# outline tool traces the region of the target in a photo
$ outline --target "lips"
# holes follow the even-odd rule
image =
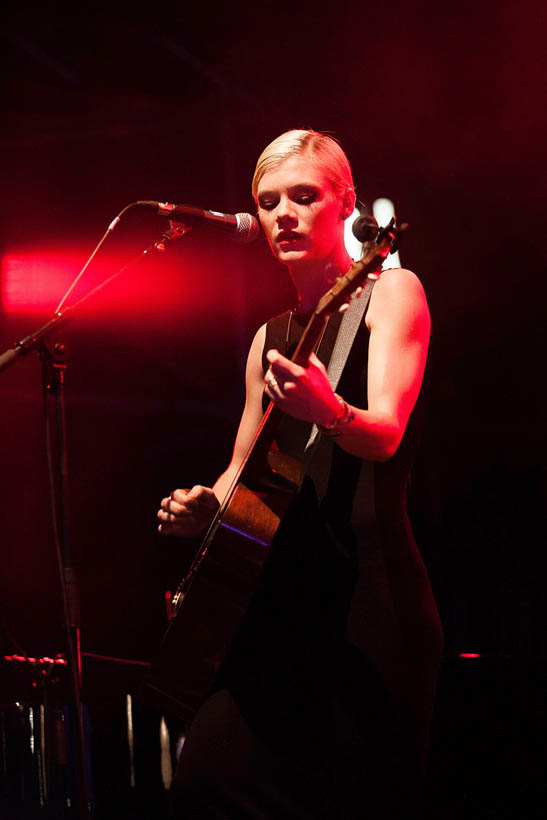
[[[278,234],[277,239],[278,242],[289,242],[303,238],[303,235],[299,233],[290,231],[283,231]]]

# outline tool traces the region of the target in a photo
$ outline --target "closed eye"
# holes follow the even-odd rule
[[[307,205],[311,204],[316,201],[318,195],[314,192],[315,193],[304,194],[296,197],[296,201],[298,204]]]
[[[307,206],[312,204],[320,198],[320,191],[315,188],[297,186],[291,190],[289,195],[292,201],[297,204]],[[260,208],[266,211],[272,210],[278,205],[280,200],[278,196],[273,196],[269,193],[258,197],[258,204]]]

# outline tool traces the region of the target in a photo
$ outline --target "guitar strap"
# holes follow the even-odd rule
[[[363,291],[359,297],[351,300],[349,308],[345,312],[342,319],[330,359],[327,371],[328,378],[333,391],[336,391],[338,384],[356,335],[371,298],[372,290],[377,279],[368,276]],[[316,424],[313,424],[308,441],[304,452],[308,454],[317,438],[319,430]]]

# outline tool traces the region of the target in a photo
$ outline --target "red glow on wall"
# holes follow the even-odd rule
[[[31,314],[38,313],[46,315],[51,314],[57,306],[62,296],[85,262],[85,258],[74,251],[40,251],[34,250],[6,256],[2,259],[1,280],[1,297],[4,311],[9,314]]]
[[[126,316],[138,317],[151,312],[155,298],[156,282],[167,276],[167,267],[163,262],[163,258],[143,260],[140,251],[119,249],[114,252],[104,251],[89,265],[63,305],[64,309],[71,307],[92,292],[85,305],[85,312],[97,319],[113,313],[119,318]],[[9,253],[2,259],[1,278],[1,296],[3,309],[6,315],[36,317],[35,321],[41,322],[50,318],[85,264],[89,253],[89,248],[67,247],[56,249],[31,248],[17,253]],[[179,279],[179,291],[182,284]]]
[[[231,310],[225,299],[237,303],[237,289],[234,276],[227,274],[225,260],[209,244],[204,250],[195,246],[182,256],[174,254],[143,255],[141,247],[119,245],[114,249],[102,249],[86,270],[63,307],[71,307],[91,292],[95,291],[85,305],[85,312],[97,321],[108,316],[117,320],[145,321],[155,325],[163,323],[167,317],[180,317],[211,321],[212,314]],[[0,281],[1,306],[6,315],[36,317],[37,322],[48,321],[87,260],[91,249],[75,245],[62,248],[27,248],[7,253],[1,260]],[[220,286],[227,283],[231,286],[226,292]]]

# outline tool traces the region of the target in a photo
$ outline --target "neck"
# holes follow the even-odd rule
[[[339,277],[347,273],[352,264],[352,260],[345,248],[333,258],[329,258],[320,262],[311,263],[307,265],[289,267],[290,274],[299,296],[299,307],[302,312],[310,312],[314,310],[322,296],[329,290]]]

